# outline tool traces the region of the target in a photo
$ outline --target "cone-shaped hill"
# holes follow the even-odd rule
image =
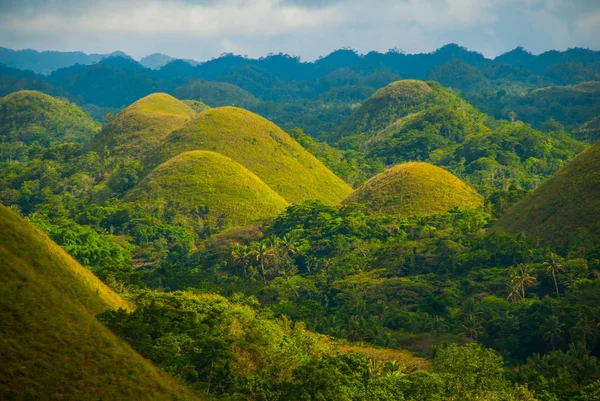
[[[0,142],[20,141],[26,144],[30,144],[36,141],[45,146],[53,143],[72,142],[84,143],[100,130],[100,125],[94,121],[77,106],[65,100],[56,98],[37,91],[24,90],[10,94],[0,99]]]
[[[444,120],[449,117],[440,118],[435,116],[440,115],[440,110],[434,107],[445,107],[456,112],[451,115],[453,121],[447,126],[460,126],[462,131],[468,132],[481,130],[480,123],[483,116],[465,101],[443,87],[439,83],[431,81],[426,82],[417,80],[401,80],[392,83],[376,92],[359,107],[348,119],[344,121],[335,133],[335,138],[349,137],[360,134],[365,134],[365,141],[383,131],[395,131],[394,127],[400,125],[405,118],[412,118],[433,109],[434,113],[426,118],[431,121],[431,117]],[[392,135],[394,132],[387,132],[386,136]]]
[[[600,244],[600,141],[581,153],[522,200],[511,208],[506,214],[499,219],[495,227],[513,234],[525,233],[530,236],[536,237],[551,245],[559,246],[570,240],[582,242],[582,235],[596,244]]]
[[[121,156],[129,156],[133,158],[137,158],[150,151],[163,139],[174,130],[182,126],[196,114],[192,108],[171,96],[163,93],[155,93],[142,98],[120,112],[114,119],[104,126],[101,132],[91,140],[86,149],[100,153],[107,149],[112,155]]]
[[[171,399],[194,399],[177,382],[159,371],[98,321],[94,316],[109,309],[128,308],[128,304],[41,232],[6,207],[0,205],[0,294],[0,346],[2,358],[0,365],[0,400],[48,399],[74,400],[125,399],[156,400]]]
[[[162,142],[153,155],[144,165],[151,167],[156,166],[186,151],[205,150],[221,153],[242,165],[255,174],[266,184],[290,203],[300,203],[306,200],[318,200],[331,205],[337,204],[352,192],[351,188],[286,133],[271,122],[251,112],[233,107],[222,107],[207,110],[199,114],[179,130],[173,132]]]
[[[287,207],[288,203],[253,173],[243,166],[227,157],[210,151],[192,151],[182,153],[157,167],[124,197],[126,201],[142,200],[152,203],[159,202],[177,204],[180,210],[187,213],[201,207],[207,207],[209,214],[215,217],[226,216],[229,223],[237,226],[274,216]]]
[[[343,203],[357,203],[366,205],[368,211],[375,214],[400,216],[401,218],[413,216],[425,216],[445,212],[455,207],[468,208],[476,208],[483,205],[483,201],[480,195],[465,183],[450,173],[440,168],[427,163],[412,162],[398,165],[373,177],[346,199]]]

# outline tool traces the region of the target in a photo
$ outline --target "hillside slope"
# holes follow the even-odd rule
[[[0,399],[9,400],[51,399],[72,400],[125,399],[156,400],[193,398],[174,381],[158,371],[93,317],[109,309],[128,308],[128,304],[79,264],[45,235],[6,207],[0,205],[0,267],[3,278],[0,282],[0,348],[3,352],[0,367]]]
[[[319,200],[327,204],[337,204],[351,193],[352,189],[287,134],[271,122],[249,111],[232,107],[221,107],[202,112],[180,129],[169,135],[161,144],[146,165],[155,166],[183,152],[194,150],[206,150],[218,152],[239,163],[254,173],[271,188],[290,203],[300,203],[306,200]]]
[[[544,182],[524,199],[511,208],[496,224],[496,228],[515,234],[523,233],[540,239],[549,244],[558,246],[563,244],[570,239],[583,242],[582,237],[596,244],[600,243],[600,143],[596,143],[577,156],[564,167]]]
[[[412,162],[398,165],[374,177],[368,181],[345,200],[344,203],[358,203],[366,205],[369,212],[384,215],[395,215],[400,217],[423,216],[444,212],[456,207],[467,208],[475,208],[483,205],[483,201],[476,191],[453,175],[442,169],[427,163]]]
[[[125,196],[124,200],[143,200],[148,203],[172,203],[178,205],[178,209],[186,213],[201,207],[208,207],[209,214],[216,217],[227,216],[227,220],[234,225],[241,225],[276,215],[287,207],[287,202],[270,188],[254,174],[244,167],[225,156],[210,151],[189,151],[181,154],[158,166]]]
[[[101,153],[107,150],[113,155],[139,158],[141,154],[148,152],[170,133],[184,124],[195,115],[194,110],[187,105],[171,96],[163,93],[156,93],[147,96],[137,101],[122,111],[102,129],[100,133],[90,141],[87,149]]]
[[[100,130],[100,125],[94,121],[77,106],[65,100],[56,98],[37,91],[23,90],[6,96],[0,99],[0,142],[9,142],[20,141],[26,144],[30,144],[36,141],[45,146],[52,143],[75,142],[84,143]]]

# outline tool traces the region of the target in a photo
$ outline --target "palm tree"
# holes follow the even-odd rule
[[[252,252],[260,266],[263,279],[265,285],[267,284],[266,277],[265,262],[268,256],[272,255],[272,248],[264,242],[252,242]]]
[[[544,324],[540,327],[543,333],[543,338],[551,343],[552,349],[554,352],[556,342],[562,339],[561,335],[563,332],[562,328],[564,327],[564,324],[561,324],[557,316],[551,315],[546,318]]]
[[[537,282],[535,276],[531,275],[531,266],[528,264],[522,264],[517,266],[516,272],[512,275],[511,279],[512,283],[520,288],[521,294],[520,294],[523,301],[525,298],[525,288]]]
[[[238,263],[242,266],[243,272],[246,277],[247,274],[247,268],[248,262],[252,254],[250,249],[245,245],[239,243],[235,243],[232,247],[231,252],[231,256],[234,262]]]
[[[545,266],[547,272],[550,273],[553,279],[557,296],[559,298],[559,291],[556,277],[556,273],[560,271],[565,271],[561,263],[563,259],[553,252],[548,253],[548,260],[544,264],[544,268]]]

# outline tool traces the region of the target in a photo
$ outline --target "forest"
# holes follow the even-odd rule
[[[255,60],[230,54],[201,64],[178,60],[149,68],[121,54],[96,59],[70,54],[65,66],[30,71],[6,48],[0,57],[0,149],[0,229],[0,267],[6,270],[5,327],[0,344],[12,352],[0,374],[10,385],[0,385],[0,396],[24,400],[22,390],[37,379],[18,367],[20,329],[27,321],[24,304],[43,309],[44,301],[15,295],[38,279],[74,304],[83,303],[91,319],[147,360],[174,399],[235,400],[399,400],[591,401],[600,399],[600,130],[600,53],[582,48],[533,55],[520,48],[491,60],[457,45],[448,45],[432,53],[412,55],[397,50],[361,55],[343,48],[310,64],[280,53]],[[76,283],[75,295],[51,281],[64,273],[44,276],[19,247],[29,245],[50,261],[64,251],[78,267],[99,279],[98,288]],[[99,288],[120,300],[106,307],[91,307],[80,297],[98,298]],[[97,338],[91,355],[111,354]],[[22,262],[34,273],[24,278],[15,272]],[[35,400],[45,393],[38,384],[27,394]],[[97,374],[82,368],[80,384]],[[29,243],[10,240],[12,231]],[[136,371],[133,378],[143,384],[144,374]],[[48,335],[61,344],[61,331]],[[65,327],[76,321],[65,315]],[[50,240],[33,236],[39,230]]]

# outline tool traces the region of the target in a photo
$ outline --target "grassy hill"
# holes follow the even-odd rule
[[[252,94],[233,84],[221,82],[213,82],[197,80],[187,83],[174,89],[172,93],[178,99],[200,100],[213,107],[230,106],[235,106],[247,108],[259,102]]]
[[[581,140],[591,143],[595,143],[596,141],[600,140],[600,115],[595,117],[581,126],[575,133],[576,137]]]
[[[455,207],[468,208],[475,208],[483,205],[482,198],[471,188],[455,176],[440,168],[427,163],[412,162],[398,165],[374,177],[368,181],[345,200],[344,203],[356,203],[365,204],[370,212],[383,215],[395,215],[400,217],[421,216],[430,215],[447,211]]]
[[[511,208],[496,224],[496,228],[515,234],[522,233],[539,238],[552,245],[562,245],[570,239],[583,245],[588,240],[596,244],[600,243],[600,143],[596,143],[580,154],[521,201]]]
[[[170,133],[184,124],[195,115],[194,110],[189,106],[169,95],[162,93],[156,93],[147,96],[137,101],[122,111],[102,129],[100,133],[90,141],[86,149],[100,152],[109,151],[113,155],[138,157],[145,152],[149,151]]]
[[[9,142],[20,141],[28,145],[36,141],[45,146],[53,143],[72,142],[84,143],[100,130],[100,125],[94,121],[77,106],[65,100],[56,98],[37,91],[24,90],[10,94],[0,99],[0,142]]]
[[[41,232],[6,207],[0,205],[0,267],[3,278],[0,283],[0,348],[3,352],[0,367],[0,400],[51,399],[70,400],[131,399],[157,400],[170,399],[193,399],[176,382],[157,370],[95,319],[95,315],[110,309],[128,308],[128,304]]]
[[[427,82],[416,80],[401,80],[392,83],[377,91],[358,108],[337,130],[336,137],[341,138],[361,134],[368,134],[369,137],[397,122],[404,117],[423,111],[433,106],[446,105],[452,105],[456,108],[460,108],[469,113],[473,113],[473,108],[461,99],[435,82]]]
[[[206,150],[218,152],[239,163],[254,173],[271,188],[290,203],[300,203],[306,200],[320,200],[327,204],[337,204],[353,190],[287,134],[271,122],[249,111],[232,107],[221,107],[202,112],[180,129],[169,135],[161,144],[146,165],[155,166],[168,160],[184,152],[194,150]]]
[[[208,207],[209,213],[215,217],[226,215],[231,225],[241,225],[277,215],[281,211],[287,206],[287,202],[254,174],[246,168],[225,156],[210,151],[191,151],[182,153],[157,167],[125,196],[124,200],[143,200],[147,202],[169,202],[178,204],[179,209],[187,213],[198,207]]]

